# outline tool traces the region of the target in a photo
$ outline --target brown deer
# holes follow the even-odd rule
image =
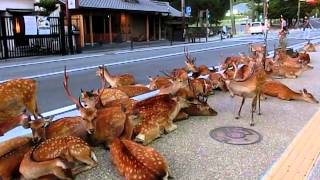
[[[10,118],[3,122],[0,122],[0,136],[2,136],[7,132],[17,127],[22,125],[24,128],[28,128],[29,127],[28,124],[31,120],[27,115],[23,114],[22,114],[15,117]]]
[[[38,175],[35,173],[39,171],[31,165],[35,165],[35,164],[43,162],[57,159],[57,158],[70,163],[80,162],[84,164],[76,167],[72,168],[72,173],[75,175],[87,170],[91,169],[97,165],[97,159],[94,153],[89,146],[85,141],[78,137],[68,136],[61,137],[55,137],[47,140],[43,142],[37,146],[32,150],[31,156],[25,156],[26,160],[33,161],[29,166],[28,163],[24,164],[23,168],[20,167],[20,171],[25,177],[25,173],[30,174],[34,170],[33,176],[41,177],[43,174]],[[46,168],[52,168],[52,165]],[[52,170],[46,169],[50,172]]]
[[[253,73],[248,78],[243,81],[230,80],[226,79],[226,85],[232,97],[235,95],[242,97],[242,101],[237,115],[236,118],[237,120],[240,116],[241,110],[246,98],[253,98],[252,104],[251,107],[251,117],[250,126],[254,126],[253,113],[255,112],[257,103],[258,101],[259,107],[259,115],[261,114],[260,111],[260,103],[261,89],[267,78],[267,77],[264,71],[261,67],[257,67],[253,66]],[[235,73],[235,74],[236,76],[238,68]]]
[[[130,74],[126,74],[115,76],[111,75],[107,69],[103,66],[99,66],[99,68],[96,73],[97,76],[104,77],[107,82],[114,88],[127,85],[132,85],[136,84],[134,76]]]
[[[24,113],[25,109],[32,113],[35,118],[42,117],[38,110],[36,94],[37,92],[37,85],[35,80],[29,79],[14,79],[16,80],[11,80],[4,82],[0,84],[0,95],[1,93],[0,102],[0,127],[1,131],[0,136],[6,132],[15,127],[21,125],[25,128],[27,128],[27,121],[23,120],[19,121],[16,117],[18,117]],[[14,121],[10,125],[10,121]],[[4,128],[1,127],[4,126]],[[7,127],[10,126],[10,128]]]
[[[151,90],[147,87],[139,85],[129,85],[125,86],[122,86],[115,88],[123,92],[130,97],[138,96],[139,95],[150,92]]]
[[[222,75],[219,73],[215,72],[211,72],[209,75],[208,79],[210,80],[212,85],[213,85],[213,89],[217,89],[218,88],[223,91],[227,91],[226,85],[225,84],[225,80],[224,80]]]
[[[31,127],[34,142],[40,142],[51,138],[63,136],[73,136],[83,138],[81,139],[86,140],[87,138],[88,133],[82,120],[80,116],[76,116],[74,117],[66,117],[53,121],[45,119],[41,119],[35,120],[30,122],[30,129]]]
[[[101,144],[110,145],[114,139],[122,136],[126,129],[131,128],[126,126],[126,121],[128,118],[138,122],[140,121],[139,117],[132,111],[127,113],[121,104],[116,106],[108,107],[104,107],[98,108],[96,107],[100,100],[101,95],[103,91],[101,91],[97,98],[94,99],[93,103],[89,103],[86,107],[82,106],[79,98],[78,100],[74,97],[73,97],[68,87],[68,76],[65,70],[64,81],[64,88],[66,92],[67,96],[71,101],[75,103],[79,110],[81,118],[89,134],[92,134],[92,142],[95,144]]]
[[[189,106],[189,102],[183,98],[177,97],[172,98],[167,94],[165,95],[160,95],[153,97],[147,99],[136,103],[134,108],[138,111],[142,120],[135,129],[138,134],[136,137],[136,141],[142,142],[143,144],[147,144],[159,137],[165,132],[168,133],[175,130],[177,127],[173,122],[173,121],[180,111],[180,110]]]
[[[113,163],[117,168],[120,174],[128,180],[155,180],[166,179],[169,175],[169,168],[166,161],[162,155],[152,148],[143,146],[132,141],[126,140],[115,139],[112,144],[110,148],[111,158]]]
[[[154,90],[162,88],[165,88],[171,85],[172,85],[173,81],[171,78],[162,76],[158,76],[156,77],[148,77],[149,81],[150,81],[149,86],[148,84],[149,89]]]
[[[201,75],[207,75],[211,72],[210,71],[208,67],[204,65],[201,65],[198,67],[197,68],[195,64],[196,58],[192,58],[191,55],[185,47],[184,50],[184,51],[186,59],[185,63],[186,67],[185,70],[190,71],[194,73],[199,73]]]
[[[316,48],[314,44],[310,42],[310,39],[307,44],[304,45],[303,50],[305,50],[307,52],[316,52]]]
[[[266,81],[266,82],[262,87],[262,93],[269,96],[276,97],[280,99],[289,101],[292,100],[300,100],[305,101],[311,103],[319,103],[319,101],[314,98],[314,96],[305,89],[299,92],[296,92],[292,90],[284,84],[280,82],[272,80],[268,81]]]
[[[29,137],[16,137],[0,143],[0,179],[7,180],[14,179],[14,175],[16,175],[19,170],[19,167],[25,153],[27,153],[32,147],[31,138]]]

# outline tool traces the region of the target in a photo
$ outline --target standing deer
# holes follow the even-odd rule
[[[66,178],[66,176],[61,169],[67,169],[63,162],[73,163],[80,162],[84,164],[76,167],[72,168],[73,175],[79,174],[81,172],[91,169],[97,165],[97,159],[94,153],[85,141],[78,137],[68,136],[61,137],[57,137],[46,140],[36,147],[24,157],[24,159],[21,164],[20,169],[21,174],[28,179],[31,177],[36,178],[46,175],[57,172],[55,175],[62,177]]]
[[[99,66],[99,68],[96,73],[97,76],[104,77],[107,82],[114,88],[127,85],[134,85],[135,83],[135,78],[130,74],[126,74],[115,76],[111,75],[107,69],[108,68],[104,68],[104,66]]]
[[[289,101],[292,100],[300,100],[305,101],[311,103],[319,103],[319,101],[314,98],[314,96],[305,89],[299,92],[296,92],[292,90],[284,84],[280,82],[271,80],[270,81],[266,81],[262,88],[262,93],[266,95],[276,97],[280,99]]]
[[[261,89],[267,78],[265,72],[261,68],[259,69],[255,67],[251,67],[253,68],[253,73],[246,79],[242,81],[230,80],[226,80],[226,85],[232,97],[235,95],[242,97],[242,101],[237,115],[236,118],[237,120],[240,116],[241,110],[246,98],[253,98],[252,104],[251,107],[251,117],[250,126],[254,126],[253,113],[254,113],[256,109],[257,101],[259,104],[259,116],[260,114],[260,103]],[[236,69],[235,76],[237,73],[238,69]]]
[[[16,137],[0,143],[0,179],[7,180],[14,179],[14,175],[16,175],[19,170],[19,167],[22,160],[24,156],[32,147],[31,138],[29,137]]]
[[[21,116],[22,112],[23,114],[26,108],[30,113],[32,113],[35,118],[42,117],[38,110],[36,94],[37,92],[37,85],[35,80],[29,79],[17,79],[13,80],[10,80],[0,84],[0,95],[1,93],[0,102],[0,136],[11,129],[21,124],[24,128],[28,128],[28,122],[24,119],[17,120],[16,116],[17,117]],[[9,122],[12,121],[12,123]]]

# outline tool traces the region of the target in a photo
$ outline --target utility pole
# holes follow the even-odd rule
[[[235,35],[236,34],[235,21],[234,15],[233,12],[233,0],[230,0],[230,14],[231,22],[232,34]]]
[[[265,49],[264,55],[264,59],[263,63],[264,69],[265,67],[265,58],[267,55],[267,45],[268,25],[269,24],[268,21],[268,1],[270,0],[264,0],[263,5],[263,13],[264,19],[263,17],[264,21],[264,47],[265,45],[264,51]]]
[[[185,28],[186,24],[185,19],[185,0],[181,0],[181,5],[182,19],[183,23],[182,21],[183,26],[182,24],[183,32],[183,38],[185,38],[186,32]]]
[[[297,23],[299,29],[300,15],[301,4],[300,0],[298,0],[298,5],[297,16],[297,20],[298,22]]]

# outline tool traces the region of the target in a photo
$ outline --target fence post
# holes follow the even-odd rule
[[[62,55],[66,55],[66,48],[65,39],[66,41],[65,36],[64,21],[64,15],[62,11],[61,10],[59,19],[60,35],[60,51]]]
[[[9,58],[8,47],[7,40],[8,40],[6,32],[6,27],[6,22],[5,18],[11,18],[9,17],[3,17],[0,19],[0,23],[2,29],[2,33],[3,45],[4,57],[5,59]],[[4,27],[3,25],[2,27],[3,24],[1,24],[2,22],[5,23]]]
[[[132,51],[133,49],[133,38],[131,38],[131,40],[130,45]]]

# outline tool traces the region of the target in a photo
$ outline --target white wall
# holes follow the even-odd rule
[[[35,0],[0,0],[0,10],[6,10],[7,8],[12,9],[34,9],[34,4]]]

